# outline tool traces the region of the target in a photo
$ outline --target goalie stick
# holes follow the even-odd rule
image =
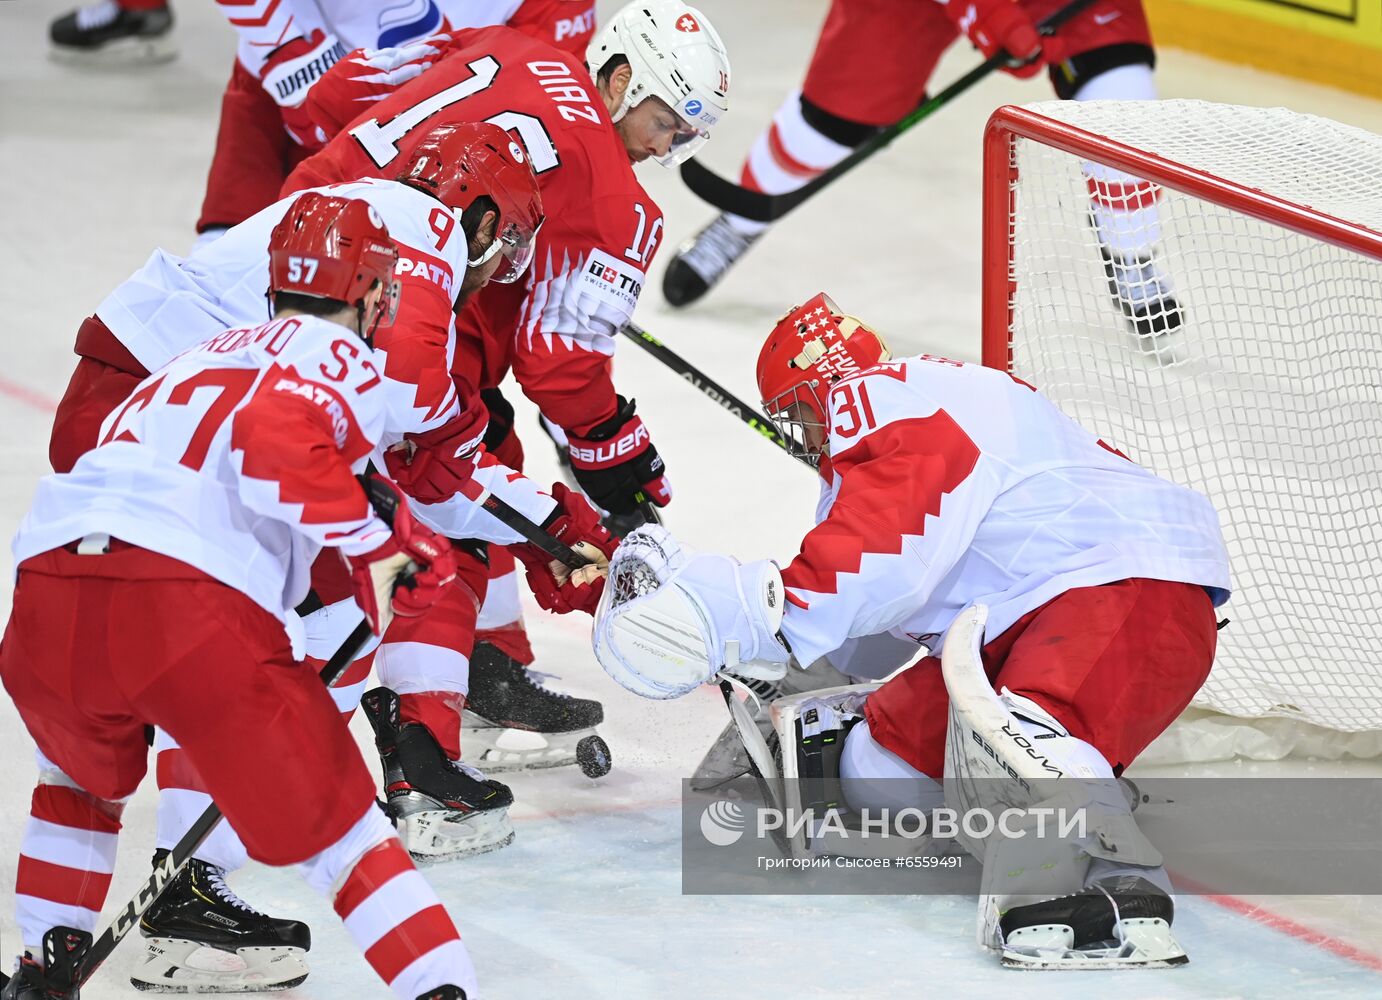
[[[999,52],[974,68],[934,96],[926,100],[900,121],[885,128],[855,149],[851,154],[800,188],[783,194],[771,195],[741,186],[715,174],[694,158],[683,163],[680,169],[683,180],[692,192],[719,210],[758,222],[772,222],[782,217],[863,161],[889,145],[894,139],[956,98],[993,72],[1010,65],[1023,65],[1004,52]],[[1052,36],[1060,26],[1092,4],[1095,0],[1074,0],[1037,25],[1039,35]]]

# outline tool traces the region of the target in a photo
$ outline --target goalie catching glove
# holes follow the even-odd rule
[[[373,477],[372,489],[391,493],[396,500],[389,539],[375,549],[358,555],[342,555],[350,575],[356,601],[370,623],[375,636],[382,635],[395,614],[411,617],[420,616],[439,599],[444,588],[454,580],[457,570],[456,556],[447,539],[431,531],[413,519],[405,498],[395,485],[380,477]],[[400,576],[410,572],[412,577],[400,585]]]
[[[533,544],[516,545],[512,550],[524,564],[529,585],[538,604],[547,611],[565,613],[575,610],[593,614],[602,594],[610,557],[619,543],[601,523],[599,514],[579,493],[569,490],[564,484],[556,483],[550,492],[558,504],[542,525],[543,530],[588,560],[588,565],[574,571]]]
[[[655,699],[677,698],[713,679],[723,668],[738,675],[772,681],[784,677],[791,655],[778,633],[784,610],[784,591],[780,571],[770,560],[743,564],[728,556],[695,553],[683,548],[661,525],[644,525],[626,536],[610,563],[609,576],[597,611],[593,639],[595,654],[604,669],[621,685],[642,696]]]

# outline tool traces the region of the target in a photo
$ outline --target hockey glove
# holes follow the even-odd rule
[[[477,487],[471,486],[479,455],[478,450],[486,432],[488,412],[478,395],[472,393],[467,400],[467,408],[462,414],[442,426],[427,432],[407,435],[406,446],[385,452],[385,462],[389,475],[406,494],[425,504],[442,503],[457,494],[476,496]]]
[[[558,505],[542,524],[543,530],[590,561],[590,565],[573,571],[535,545],[527,544],[513,547],[513,552],[525,565],[527,580],[536,600],[546,610],[562,614],[577,610],[593,614],[602,593],[609,559],[618,543],[601,523],[599,514],[580,494],[557,482],[551,492]]]
[[[278,105],[285,129],[293,140],[305,149],[318,150],[324,145],[329,137],[315,125],[307,109],[306,99],[311,88],[347,51],[335,35],[327,35],[320,29],[314,29],[310,35],[297,37],[275,49],[267,58],[261,74],[262,87]]]
[[[451,35],[438,34],[398,47],[379,49],[356,49],[347,54],[319,85],[311,88],[304,106],[313,123],[329,138],[333,137],[365,107],[385,98],[396,89],[431,67],[451,43]]]
[[[568,432],[568,448],[573,474],[581,487],[594,503],[612,514],[628,514],[634,512],[640,504],[650,502],[662,508],[670,502],[671,490],[663,461],[652,444],[645,424],[635,414],[635,401],[618,396],[616,413],[582,436]]]
[[[1030,16],[1013,0],[944,0],[945,13],[987,58],[1005,51],[1016,63],[1005,67],[1005,71],[1019,78],[1029,78],[1040,72],[1047,60],[1043,60],[1043,43]]]
[[[391,537],[372,551],[353,556],[342,554],[349,572],[356,601],[368,619],[375,635],[382,635],[395,614],[410,617],[420,616],[440,598],[444,588],[454,580],[457,572],[456,555],[447,539],[431,531],[413,519],[405,498],[395,485],[377,476],[374,483],[383,485],[397,496],[397,505],[393,515]],[[412,572],[411,581],[399,586],[400,575]]]

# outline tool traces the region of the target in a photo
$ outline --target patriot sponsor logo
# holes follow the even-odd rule
[[[452,293],[453,279],[449,268],[433,261],[400,255],[396,267],[396,274],[400,277],[410,276],[426,280],[440,287],[449,297]]]
[[[322,386],[284,376],[279,378],[273,387],[274,391],[288,393],[299,396],[315,404],[323,410],[331,421],[334,439],[338,448],[343,448],[347,439],[351,423],[337,395]]]

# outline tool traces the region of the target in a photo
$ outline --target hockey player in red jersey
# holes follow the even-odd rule
[[[752,147],[741,171],[740,185],[754,191],[780,195],[798,189],[840,161],[883,128],[900,120],[920,104],[938,59],[962,33],[987,57],[1004,50],[1019,61],[1007,71],[1028,78],[1045,69],[1058,98],[1077,100],[1144,100],[1157,98],[1153,70],[1156,55],[1141,0],[1096,0],[1048,36],[1039,36],[1034,26],[1065,6],[1068,0],[833,0],[800,91],[789,95]],[[1092,199],[1086,209],[1099,238],[1111,294],[1144,349],[1153,349],[1155,336],[1179,328],[1182,314],[1170,283],[1152,259],[1157,229],[1154,186],[1105,167],[1086,165]],[[701,298],[764,233],[769,224],[723,213],[680,247],[664,273],[663,292],[670,305],[684,306]]]
[[[662,527],[646,526],[627,536],[615,557],[596,622],[596,656],[617,681],[645,697],[676,698],[723,671],[771,681],[827,656],[845,674],[882,677],[942,640],[980,604],[987,607],[987,637],[971,681],[983,688],[988,717],[1005,723],[980,735],[1000,754],[1006,733],[1021,734],[1087,793],[1091,834],[1052,876],[1067,879],[1043,900],[1017,905],[1002,887],[985,886],[984,943],[1022,965],[1040,948],[1071,967],[1177,963],[1185,957],[1170,935],[1171,889],[1159,856],[1137,829],[1115,778],[1185,708],[1208,674],[1217,642],[1214,609],[1230,595],[1227,556],[1216,513],[1205,497],[1147,472],[1073,422],[1034,389],[1002,372],[926,355],[893,359],[878,334],[821,294],[784,316],[759,353],[758,380],[764,406],[797,452],[819,464],[822,491],[816,524],[787,568],[683,551]],[[933,656],[882,684],[787,700],[807,730],[783,733],[784,771],[842,780],[850,809],[940,806],[947,751],[947,700],[966,719],[974,698],[957,699]],[[817,735],[840,752],[832,759],[797,760]],[[981,778],[991,787],[1005,772],[983,773],[982,760],[965,762]],[[687,655],[686,632],[702,636],[704,655]],[[1148,922],[1115,929],[1119,912]],[[965,748],[950,747],[952,765]]]
[[[479,451],[487,414],[475,391],[451,378],[454,310],[489,280],[516,280],[526,269],[542,210],[534,176],[503,130],[482,123],[431,128],[407,160],[407,182],[374,179],[336,187],[329,193],[363,199],[384,219],[399,247],[397,322],[378,338],[387,418],[380,442],[383,447],[421,443],[449,455],[451,495],[428,493],[429,504],[414,504],[415,515],[451,537],[509,543],[522,540],[457,490],[476,480],[537,522],[609,544],[587,503],[559,487],[548,494]],[[264,246],[292,199],[271,206],[184,260],[160,251],[104,301],[78,334],[79,364],[56,415],[50,453],[56,470],[65,472],[96,443],[102,421],[151,370],[230,325],[261,321],[270,268]],[[220,879],[245,861],[245,851],[230,826],[221,826],[201,848],[186,877],[169,889],[168,900],[226,899],[228,908],[209,914],[161,904],[148,914],[140,929],[157,943],[136,975],[142,987],[255,989],[305,975],[301,925],[271,919],[233,900]],[[512,798],[504,785],[447,764],[430,772],[447,778],[444,790],[416,781],[427,801],[403,798],[418,824],[432,822],[448,842],[477,847],[500,845],[513,835],[505,813]],[[394,676],[385,662],[378,665],[380,681],[400,695],[400,724],[411,725],[409,743],[452,761],[459,756],[459,722],[446,706],[464,692],[464,682],[433,674]],[[171,847],[209,802],[205,790],[171,733],[156,733],[160,796],[158,846]],[[323,661],[359,619],[347,581],[323,559],[312,583],[319,610],[305,619],[308,658]],[[194,969],[181,965],[189,941],[236,952],[215,928],[234,918],[249,955],[262,964],[248,969],[229,960]],[[353,666],[333,695],[344,712],[358,705],[372,664],[366,657]],[[462,580],[479,592],[484,590],[483,545],[466,544],[457,555]],[[476,600],[455,586],[464,599],[449,603],[446,620],[473,629]],[[545,558],[532,571],[545,576]],[[400,619],[395,632],[414,621]]]
[[[379,519],[357,479],[387,426],[388,399],[370,338],[393,313],[398,249],[368,203],[312,192],[294,202],[275,227],[269,244],[272,320],[216,335],[154,371],[104,424],[100,443],[67,472],[44,479],[14,541],[19,580],[0,653],[0,676],[38,747],[39,777],[18,864],[17,919],[26,952],[4,1000],[78,1000],[81,962],[110,884],[122,809],[146,770],[145,726],[158,725],[173,734],[253,857],[271,865],[298,865],[307,882],[331,901],[366,958],[399,999],[475,996],[475,971],[452,921],[375,803],[373,782],[324,685],[297,658],[293,606],[307,593],[310,565],[324,546],[340,553],[357,601],[378,633],[394,615],[420,615],[456,577],[456,557],[447,542],[418,523],[401,497],[391,525]],[[393,592],[401,573],[411,571],[410,586]]]
[[[440,33],[502,23],[574,53],[583,52],[595,27],[593,0],[436,0],[414,5],[363,4],[329,0],[218,0],[218,6],[239,37],[236,59],[222,99],[220,125],[197,231],[208,241],[277,200],[282,183],[293,166],[321,146],[321,139],[304,113],[304,100],[322,74],[348,51],[362,49],[350,56],[379,80],[397,85],[423,71],[438,54],[438,46],[421,40]]]
[[[488,121],[505,127],[525,148],[539,179],[547,215],[527,282],[483,291],[457,321],[456,374],[480,387],[491,409],[488,450],[517,469],[523,454],[499,386],[511,371],[522,390],[564,434],[575,479],[594,503],[614,514],[630,514],[646,501],[662,507],[672,497],[665,466],[631,400],[615,392],[610,365],[619,328],[630,319],[662,235],[663,215],[634,176],[634,165],[650,158],[670,166],[696,153],[727,108],[729,64],[721,41],[702,12],[672,0],[627,5],[613,16],[589,48],[584,64],[551,46],[502,27],[455,33],[443,60],[392,94],[348,58],[332,68],[307,99],[314,121],[328,130],[348,122],[324,149],[296,169],[285,190],[364,176],[390,175],[415,144],[418,131],[437,121]],[[496,549],[472,658],[469,635],[450,636],[438,630],[441,612],[418,625],[433,634],[397,648],[398,656],[413,657],[419,671],[449,670],[469,679],[467,757],[482,766],[549,766],[574,762],[575,744],[603,718],[599,702],[569,698],[538,686],[525,668],[534,659],[520,617],[516,568],[508,554]],[[501,722],[545,734],[546,744],[527,755],[500,751]],[[406,468],[391,471],[420,495],[425,488]]]

